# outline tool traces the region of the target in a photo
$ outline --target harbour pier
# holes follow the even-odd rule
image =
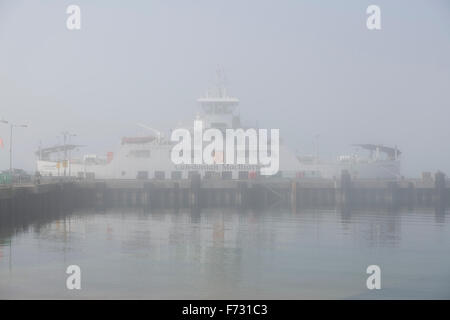
[[[352,180],[348,172],[343,172],[340,179],[316,179],[260,178],[240,180],[208,179],[201,179],[199,175],[193,175],[190,179],[178,180],[173,179],[115,180],[48,181],[41,184],[33,184],[6,186],[0,187],[0,219],[18,219],[40,215],[54,215],[61,211],[72,210],[81,207],[107,208],[112,207],[141,207],[145,209],[178,209],[185,208],[197,210],[213,207],[234,207],[239,210],[251,209],[260,210],[269,210],[275,207],[289,208],[294,212],[301,211],[301,208],[322,207],[381,207],[389,209],[423,207],[435,207],[444,209],[449,206],[450,193],[449,182],[445,175],[439,171],[429,179],[379,180]]]

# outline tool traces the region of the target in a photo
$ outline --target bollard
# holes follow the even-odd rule
[[[245,209],[247,205],[247,182],[243,181],[239,181],[238,184],[236,199],[236,204],[237,208],[241,209]]]
[[[201,183],[201,179],[200,174],[196,173],[192,174],[190,182],[190,198],[189,196],[190,204],[190,208],[195,209],[199,209],[200,207],[200,197]]]
[[[338,191],[338,195],[337,199],[340,205],[345,206],[351,205],[352,201],[351,194],[351,177],[348,171],[347,170],[343,170],[341,174],[341,178]]]
[[[291,186],[290,198],[291,202],[291,209],[293,213],[296,213],[297,211],[297,196],[298,182],[294,181],[292,181]]]
[[[447,203],[446,177],[445,174],[439,171],[435,174],[435,181],[434,200],[435,206],[439,207],[440,208],[445,208]]]

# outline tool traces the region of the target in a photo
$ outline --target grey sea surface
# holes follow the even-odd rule
[[[336,209],[306,210],[296,213],[287,211],[275,212],[237,212],[231,209],[217,209],[205,210],[200,213],[164,211],[152,212],[130,209],[113,209],[105,211],[78,211],[50,223],[34,224],[7,237],[0,237],[0,299],[257,299],[450,299],[450,225],[448,213],[425,209],[395,212],[374,209],[343,212]],[[366,270],[369,265],[378,265],[381,269],[381,290],[368,290],[366,286],[367,275]],[[68,265],[78,265],[81,269],[81,290],[67,290],[66,285]]]

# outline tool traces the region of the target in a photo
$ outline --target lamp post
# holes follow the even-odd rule
[[[319,142],[320,134],[317,134],[314,136],[315,140],[315,160],[317,164],[319,161]]]
[[[67,144],[68,140],[70,145],[70,138],[76,136],[76,135],[67,131],[63,131],[61,134],[61,135],[63,138],[63,144],[64,158],[63,162],[64,172],[64,178],[66,175],[66,170],[68,165],[69,169],[69,177],[71,173],[70,163],[67,163],[71,160],[68,160],[67,150],[68,148]],[[70,157],[70,152],[69,155]]]
[[[17,127],[26,128],[27,128],[27,125],[21,124],[15,124],[11,122],[1,119],[0,122],[4,123],[5,124],[9,124],[10,128],[10,171],[9,169],[10,173],[11,184],[12,184],[13,166],[12,151],[13,153],[13,129]]]
[[[71,177],[71,159],[72,161],[71,156],[71,150],[69,150],[69,164],[68,162],[69,170],[69,177]],[[71,144],[71,137],[75,137],[78,135],[70,133],[69,136],[69,144]]]

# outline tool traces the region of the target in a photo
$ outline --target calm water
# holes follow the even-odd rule
[[[175,213],[171,212],[147,213],[126,209],[102,212],[80,212],[48,224],[33,226],[10,237],[0,238],[0,298],[178,298],[210,299],[235,298],[271,299],[332,298],[358,299],[363,298],[450,298],[450,215],[425,210],[393,213],[378,211],[342,213],[336,210],[311,210],[298,213],[239,213],[227,210],[212,210],[194,214],[186,212]],[[80,265],[82,272],[82,290],[66,290],[66,267],[72,264]],[[381,290],[367,290],[366,285],[366,267],[374,263],[381,267]]]

